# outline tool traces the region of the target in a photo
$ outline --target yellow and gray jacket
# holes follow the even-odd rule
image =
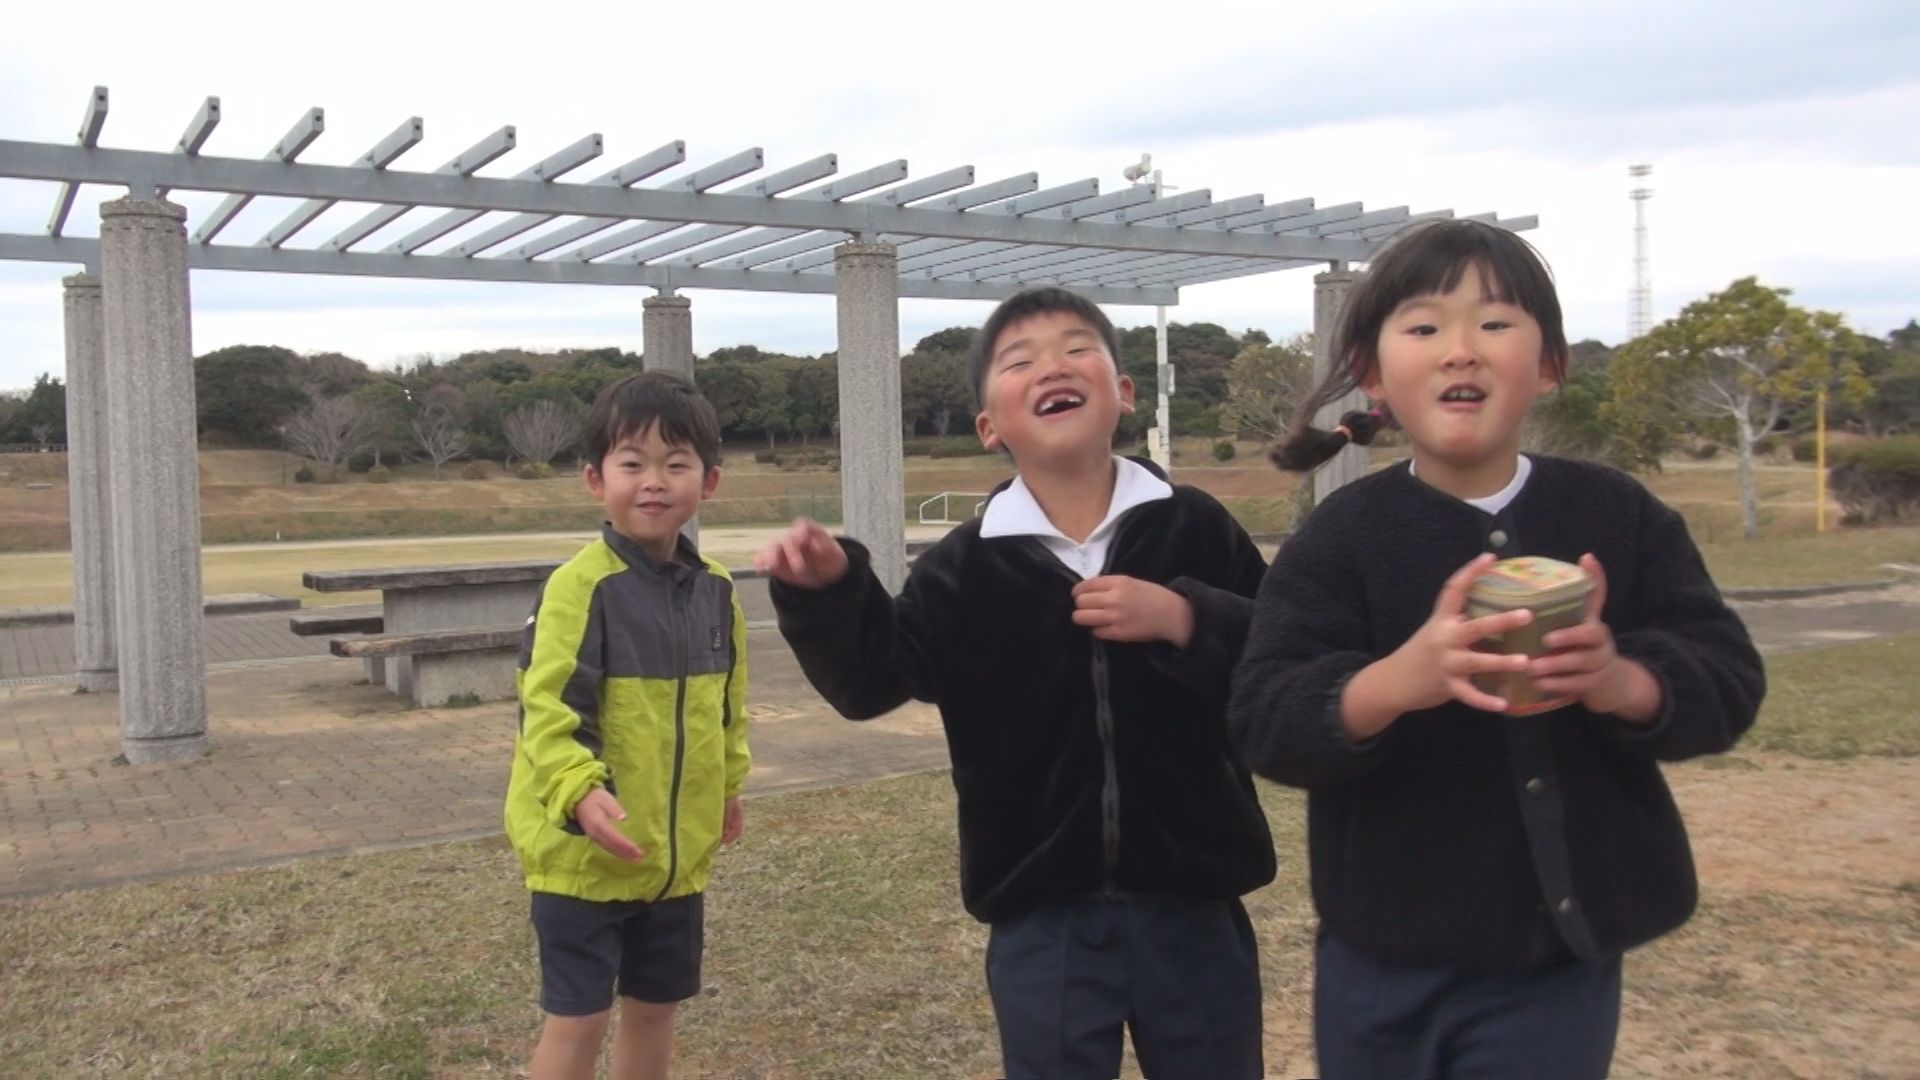
[[[739,793],[750,765],[744,710],[746,671],[744,616],[728,571],[682,539],[675,561],[659,564],[611,527],[550,576],[526,630],[518,674],[520,721],[505,808],[505,825],[529,889],[596,901],[664,899],[703,892],[722,827],[723,801]],[[596,786],[608,788],[628,815],[619,828],[647,854],[638,864],[615,858],[586,837],[571,814],[578,802]]]

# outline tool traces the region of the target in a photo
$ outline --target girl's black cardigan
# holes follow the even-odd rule
[[[1323,931],[1383,961],[1480,970],[1524,969],[1565,957],[1616,954],[1681,925],[1696,906],[1697,886],[1686,832],[1657,763],[1725,751],[1752,725],[1764,692],[1762,663],[1741,621],[1723,602],[1679,516],[1625,474],[1589,463],[1535,456],[1532,476],[1512,504],[1493,516],[1430,487],[1399,464],[1349,485],[1325,501],[1282,548],[1261,586],[1245,652],[1234,677],[1228,723],[1255,773],[1307,790],[1312,891]],[[1429,618],[1443,582],[1462,565],[1486,551],[1574,560],[1591,551],[1603,565],[1609,589],[1603,614],[1622,656],[1644,663],[1661,685],[1662,712],[1644,728],[1576,705],[1533,717],[1502,717],[1454,702],[1402,716],[1379,736],[1358,745],[1345,734],[1337,716],[1342,689],[1354,673],[1398,648]]]

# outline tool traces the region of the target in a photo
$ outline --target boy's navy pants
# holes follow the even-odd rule
[[[1139,1065],[1147,1078],[1252,1080],[1263,1075],[1261,988],[1254,935],[1242,902],[1119,895],[1090,897],[1054,903],[992,924],[985,963],[1008,1080],[1110,1080],[1121,1072],[1123,1029],[1130,1030]]]
[[[1319,1070],[1324,1080],[1450,1080],[1551,1077],[1560,1080],[1602,1080],[1608,1073],[1618,1026],[1621,996],[1621,962],[1618,956],[1596,961],[1567,960],[1524,972],[1484,974],[1382,963],[1324,934],[1316,947],[1314,1023]]]

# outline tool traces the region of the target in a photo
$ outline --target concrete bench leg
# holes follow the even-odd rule
[[[367,681],[369,685],[382,686],[386,684],[386,662],[384,657],[367,657],[362,659],[365,667]]]
[[[516,696],[515,674],[519,648],[511,647],[456,653],[428,654],[411,658],[411,696],[415,703],[423,707],[439,706],[456,697],[472,696],[482,701],[510,700]]]

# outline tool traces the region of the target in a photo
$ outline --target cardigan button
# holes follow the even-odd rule
[[[1487,537],[1488,543],[1491,548],[1497,549],[1505,546],[1508,542],[1509,538],[1506,532],[1500,529],[1495,529]]]
[[[1557,912],[1563,916],[1569,916],[1572,912],[1575,905],[1571,897],[1561,899],[1556,907]]]
[[[1544,792],[1546,785],[1544,780],[1539,777],[1533,777],[1526,782],[1525,787],[1526,792],[1530,795],[1538,797]]]

